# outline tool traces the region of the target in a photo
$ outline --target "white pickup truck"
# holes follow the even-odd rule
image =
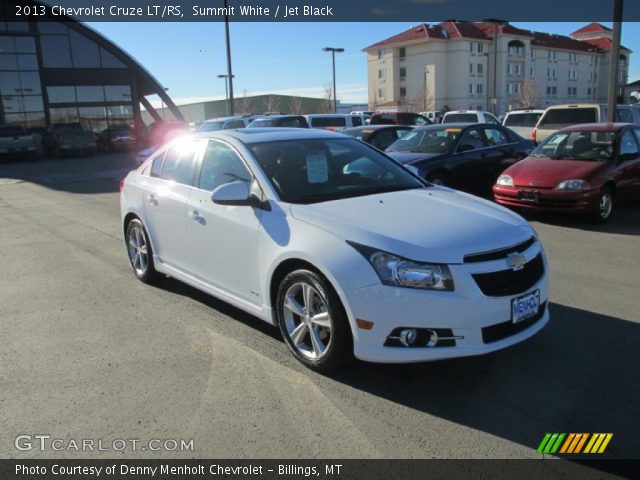
[[[5,157],[26,157],[35,158],[37,155],[37,148],[33,137],[24,127],[15,125],[2,125],[0,128],[0,156]]]

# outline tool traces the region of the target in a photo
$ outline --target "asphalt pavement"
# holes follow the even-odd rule
[[[551,270],[551,323],[534,338],[506,350],[480,357],[412,365],[379,365],[357,362],[328,377],[306,370],[291,356],[275,328],[216,299],[168,278],[151,287],[134,279],[125,252],[119,215],[119,181],[133,164],[127,153],[0,165],[0,458],[8,458],[297,458],[538,458],[535,450],[546,432],[613,432],[606,456],[622,458],[638,457],[640,442],[638,367],[640,363],[640,205],[622,206],[608,225],[598,226],[561,216],[531,216],[546,248]],[[113,439],[193,439],[193,451],[63,451],[17,450],[14,441],[19,435],[45,434],[64,439],[102,439],[110,446]]]

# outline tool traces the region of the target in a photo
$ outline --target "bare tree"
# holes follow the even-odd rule
[[[247,96],[247,92],[245,88],[242,98],[236,99],[237,109],[240,113],[244,114],[248,114],[252,113],[252,103],[253,105],[252,99]]]
[[[276,95],[271,94],[267,96],[266,105],[266,111],[270,113],[272,113],[279,112],[280,108],[280,97]]]
[[[321,108],[321,113],[333,113],[333,89],[330,83],[324,86],[323,95],[323,100]]]
[[[304,113],[303,110],[303,100],[299,97],[292,97],[290,103],[290,107],[291,113],[299,115]]]
[[[540,97],[533,77],[529,77],[522,82],[520,89],[516,95],[515,100],[523,107],[531,107],[535,106],[538,102]]]
[[[430,91],[427,81],[426,75],[425,75],[423,87],[413,99],[409,103],[412,109],[418,112],[424,112],[428,111],[435,110],[435,103],[433,95]]]

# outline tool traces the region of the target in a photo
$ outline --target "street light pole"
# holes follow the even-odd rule
[[[225,94],[226,110],[228,117],[230,114],[229,96],[228,85],[228,75],[223,74],[219,74],[218,76],[217,74],[217,78],[224,78],[225,80]]]
[[[336,81],[335,58],[335,53],[339,53],[344,52],[344,48],[325,47],[323,50],[325,52],[332,52],[332,60],[333,82],[333,95],[334,113],[337,113],[337,102]]]
[[[224,0],[225,22],[226,51],[227,58],[228,102],[228,115],[234,115],[234,106],[233,83],[232,64],[231,57],[230,36],[229,27],[228,4],[228,0]]]
[[[608,94],[608,109],[607,120],[611,123],[615,121],[615,116],[617,101],[618,72],[620,59],[621,26],[623,7],[623,0],[614,0],[614,7],[613,26],[610,71],[609,73]]]

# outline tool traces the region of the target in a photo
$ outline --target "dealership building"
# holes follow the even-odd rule
[[[139,129],[143,128],[141,111],[145,110],[154,121],[162,119],[146,97],[159,96],[166,108],[178,119],[183,117],[158,81],[133,58],[93,29],[68,17],[58,17],[54,20],[20,21],[13,15],[15,6],[3,1],[0,6],[0,124],[23,125],[28,128],[43,127],[56,123],[80,122],[92,131],[99,132],[111,126],[127,124]]]

